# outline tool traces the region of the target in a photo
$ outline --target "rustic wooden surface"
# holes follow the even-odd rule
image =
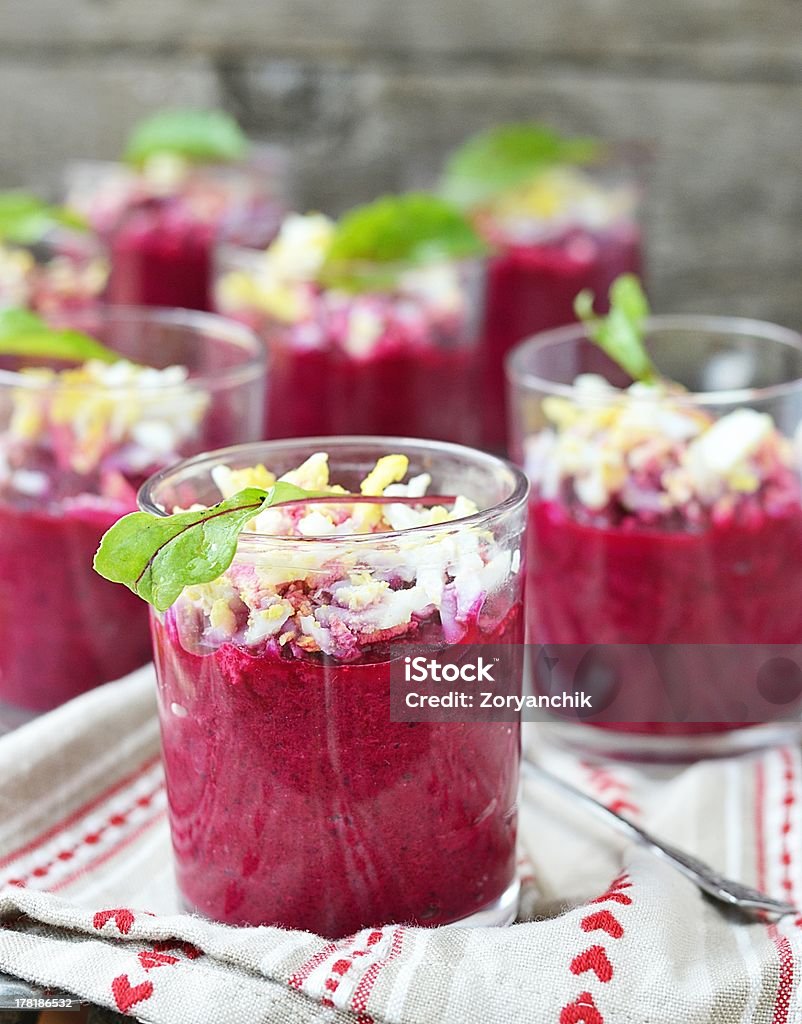
[[[656,305],[665,310],[729,311],[768,317],[802,327],[801,277],[802,4],[797,0],[502,0],[490,5],[483,0],[272,0],[265,4],[236,0],[0,0],[0,134],[0,183],[55,187],[63,161],[76,153],[113,157],[133,119],[162,103],[224,103],[255,133],[287,143],[297,163],[298,203],[335,211],[384,189],[428,184],[444,153],[466,133],[503,117],[545,117],[566,130],[653,140],[655,159],[647,214],[651,275]]]

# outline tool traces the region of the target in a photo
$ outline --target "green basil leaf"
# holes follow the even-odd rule
[[[579,165],[592,163],[604,149],[599,141],[586,137],[565,138],[548,125],[535,123],[511,123],[500,125],[471,137],[447,161],[440,191],[444,196],[464,209],[479,206],[505,192],[527,184],[548,168],[564,164]]]
[[[152,157],[163,154],[175,155],[192,163],[227,163],[242,159],[247,151],[248,140],[234,119],[225,112],[218,110],[163,110],[139,123],[130,134],[123,158],[132,165],[141,166]]]
[[[384,197],[346,213],[337,224],[321,275],[324,284],[355,290],[369,290],[393,287],[400,269],[437,262],[482,256],[486,250],[485,244],[462,213],[443,199],[423,193],[410,193],[404,195]]]

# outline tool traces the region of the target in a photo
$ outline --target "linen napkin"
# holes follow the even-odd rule
[[[802,917],[772,922],[746,919],[707,903],[692,884],[652,856],[624,843],[582,811],[531,782],[522,791],[519,870],[522,882],[520,922],[507,929],[451,927],[431,930],[395,925],[366,930],[338,942],[272,927],[236,929],[182,913],[173,879],[151,668],[88,694],[0,739],[0,972],[70,992],[94,1004],[155,1024],[306,1022],[493,1024],[515,1022],[559,1024],[736,1024],[782,1024],[802,1019]],[[541,728],[525,735],[529,754],[609,805],[727,873],[779,896],[802,900],[802,758],[798,749],[785,746],[754,757],[703,763],[673,771],[582,761],[545,743]]]

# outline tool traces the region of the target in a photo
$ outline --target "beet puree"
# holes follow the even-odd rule
[[[314,436],[330,434],[398,435],[476,444],[479,436],[479,416],[476,400],[477,376],[474,351],[463,346],[451,348],[408,343],[403,338],[362,358],[351,358],[343,350],[295,349],[276,343],[271,350],[272,357],[267,406],[267,436],[273,438]]]
[[[572,644],[798,644],[802,634],[802,506],[787,504],[773,512],[752,507],[748,515],[683,531],[637,526],[631,521],[619,527],[580,524],[561,501],[534,500],[530,506],[528,597],[529,636],[533,642]],[[607,726],[629,731],[679,733],[710,732],[736,727],[737,719],[730,717],[726,724],[703,720],[723,709],[736,717],[738,704],[754,686],[753,668],[745,655],[741,678],[736,668],[726,679],[711,670],[709,658],[702,652],[688,652],[683,664],[687,688],[683,696],[688,718],[698,721],[669,725],[663,694],[649,690],[640,679],[625,675],[617,700],[625,704],[630,722]]]
[[[36,711],[45,711],[103,682],[120,677],[150,660],[146,606],[127,589],[110,583],[92,571],[92,560],[102,535],[126,509],[99,508],[68,511],[18,510],[3,501],[0,505],[0,629],[0,699],[14,706]]]
[[[111,274],[108,289],[108,300],[117,304],[174,307],[204,310],[212,310],[210,291],[211,256],[218,225],[190,219],[170,202],[153,200],[131,209],[123,218],[110,238]]]
[[[350,664],[254,654],[228,643],[204,657],[186,651],[177,637],[172,609],[162,623],[152,618],[159,687],[163,748],[179,887],[191,909],[230,924],[274,924],[339,937],[369,926],[401,921],[433,926],[461,919],[496,901],[512,883],[515,871],[516,804],[519,727],[508,723],[414,724],[390,722],[389,657],[401,656],[401,646],[390,643]],[[522,618],[519,604],[495,631],[471,630],[463,642],[522,642]],[[433,620],[428,627],[432,642],[440,642],[441,626]]]
[[[602,235],[578,228],[553,239],[531,244],[502,244],[502,251],[490,262],[485,322],[481,346],[482,370],[483,445],[492,450],[505,450],[507,446],[507,421],[504,366],[505,355],[519,342],[531,335],[575,321],[572,303],[581,289],[591,289],[597,297],[597,309],[604,311],[609,286],[616,277],[625,272],[641,273],[640,237],[636,226],[626,224],[612,228]]]

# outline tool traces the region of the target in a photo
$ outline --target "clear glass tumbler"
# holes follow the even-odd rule
[[[423,266],[377,264],[354,267],[361,277],[376,284],[353,293],[298,277],[277,283],[264,272],[265,253],[225,245],[218,252],[214,308],[249,325],[264,339],[270,353],[272,367],[266,436],[274,438],[345,434],[371,434],[431,438],[471,445],[478,442],[480,421],[478,347],[484,296],[485,261],[441,262]]]
[[[266,245],[276,232],[287,199],[287,169],[283,152],[273,147],[253,148],[249,159],[235,165],[186,165],[160,162],[142,172],[120,163],[98,161],[77,163],[68,170],[67,203],[85,217],[107,248],[111,267],[107,297],[111,303],[211,310],[212,255],[215,244],[222,238],[250,245]]]
[[[798,737],[801,687],[794,684],[795,645],[802,643],[802,428],[802,336],[784,328],[745,319],[695,316],[655,316],[648,323],[648,347],[660,372],[682,387],[657,389],[629,383],[579,325],[545,333],[519,346],[507,360],[514,458],[525,466],[532,484],[529,513],[528,642],[579,646],[562,650],[565,665],[580,661],[586,648],[604,645],[619,667],[605,666],[605,701],[622,711],[621,722],[553,724],[548,733],[583,750],[625,757],[680,759],[745,750],[779,739]]]
[[[0,707],[44,711],[96,685],[119,677],[148,661],[150,653],[146,608],[132,593],[95,575],[91,563],[102,534],[122,515],[136,508],[136,490],[152,472],[188,455],[224,444],[258,438],[263,415],[265,363],[262,344],[246,327],[209,314],[134,308],[98,309],[73,322],[119,353],[121,362],[73,367],[8,356],[0,357]]]
[[[598,296],[606,296],[613,280],[624,272],[642,273],[642,233],[639,217],[643,188],[641,172],[645,155],[638,147],[604,146],[596,163],[588,166],[548,167],[526,184],[496,198],[492,203],[473,212],[474,222],[496,252],[489,264],[485,320],[481,344],[483,404],[483,446],[495,451],[506,451],[508,447],[504,360],[509,351],[528,336],[574,322],[573,299],[580,290],[589,288]]]
[[[392,722],[389,672],[414,641],[439,650],[455,644],[518,644],[523,636],[521,546],[526,512],[526,478],[502,460],[459,446],[385,438],[322,438],[261,443],[204,455],[158,474],[140,492],[140,508],[151,513],[221,500],[217,483],[235,469],[284,474],[317,452],[327,452],[331,481],[355,492],[378,458],[390,453],[408,456],[410,475],[429,474],[432,493],[472,497],[480,510],[466,518],[389,532],[307,536],[243,532],[233,565],[215,583],[189,588],[165,614],[152,613],[163,749],[177,877],[187,907],[217,920],[237,925],[276,925],[340,937],[369,926],[402,921],[432,926],[458,921],[491,925],[510,923],[518,905],[515,853],[519,742],[518,722]],[[370,524],[377,505],[357,505]]]

